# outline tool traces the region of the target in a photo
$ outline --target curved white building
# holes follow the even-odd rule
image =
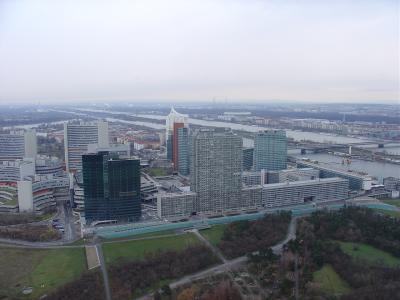
[[[100,148],[109,147],[109,141],[108,122],[102,121],[97,121],[99,122],[74,124],[72,123],[64,123],[64,136],[65,158],[67,172],[74,172],[82,170],[82,155],[88,151],[88,145],[93,144],[97,144]]]
[[[25,157],[34,159],[37,154],[37,145],[36,130],[22,130],[14,131],[12,130],[8,133],[4,133],[0,134],[0,160],[7,160],[22,159]]]
[[[52,157],[41,155],[36,158],[36,162],[35,166],[36,174],[41,175],[47,175],[62,176],[64,173],[64,166],[63,162],[59,159],[55,157]]]

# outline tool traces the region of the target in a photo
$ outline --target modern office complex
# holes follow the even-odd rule
[[[340,178],[326,178],[313,180],[287,182],[283,183],[248,186],[246,186],[240,190],[240,206],[233,209],[226,209],[222,212],[255,210],[260,210],[270,208],[276,208],[294,205],[299,205],[307,203],[321,203],[344,200],[348,198],[349,184],[348,180]],[[158,215],[160,218],[177,219],[190,216],[195,211],[197,212],[195,203],[191,208],[192,203],[199,202],[198,197],[195,193],[179,192],[173,193],[158,193]],[[214,211],[213,213],[207,212],[207,214],[220,214],[222,211]]]
[[[0,160],[10,160],[28,158],[35,159],[37,152],[37,139],[35,130],[20,130],[16,131],[11,131],[8,133],[4,133],[0,134]]]
[[[140,182],[140,163],[139,159],[120,159],[117,155],[106,152],[89,153],[82,156],[84,197],[84,208],[86,221],[89,223],[93,221],[105,220],[126,221],[134,221],[139,219],[141,215]]]
[[[349,181],[349,188],[352,190],[362,190],[367,191],[371,189],[372,185],[372,179],[370,176],[353,172],[344,171],[340,170],[333,169],[324,165],[320,163],[315,163],[303,160],[299,160],[295,162],[299,168],[312,168],[320,171],[320,178],[325,178],[338,177],[346,179]]]
[[[193,133],[190,151],[190,160],[191,166],[190,170],[191,186],[191,191],[197,193],[196,208],[196,212],[216,212],[234,208],[240,207],[240,195],[242,184],[241,180],[242,160],[242,138],[229,130],[221,129],[201,129]]]
[[[286,182],[288,183],[267,184],[262,187],[262,206],[269,208],[284,206],[301,204],[309,202],[321,203],[326,202],[343,200],[348,198],[349,184],[348,180],[340,178],[326,178],[326,179]]]
[[[188,135],[188,119],[187,115],[184,115],[177,112],[172,108],[170,113],[167,117],[166,122],[166,130],[167,158],[173,161],[174,171],[179,171],[179,157],[186,154],[179,155],[180,150],[180,146],[178,146],[183,144],[185,137],[183,136]],[[185,171],[187,169],[186,165],[181,168]],[[186,131],[182,129],[186,127]],[[185,148],[181,151],[185,152]],[[179,137],[182,139],[179,142]],[[187,146],[183,146],[186,148],[187,150]]]
[[[263,169],[269,171],[282,170],[287,168],[287,143],[286,132],[282,130],[269,130],[265,131],[259,132],[255,135],[254,158],[254,171],[260,171]]]
[[[104,121],[100,121],[92,123],[81,123],[77,124],[73,123],[64,123],[64,136],[65,158],[67,172],[76,172],[82,170],[82,155],[88,151],[88,145],[93,144],[97,144],[98,147],[109,147],[109,140],[108,123]]]

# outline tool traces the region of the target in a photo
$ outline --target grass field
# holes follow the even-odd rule
[[[138,239],[145,238],[156,237],[168,235],[172,235],[176,233],[176,231],[174,230],[163,230],[165,231],[160,231],[148,233],[141,234],[124,237],[118,238],[114,238],[108,239],[110,238],[104,238],[104,241],[125,241]]]
[[[200,242],[195,235],[191,233],[184,234],[175,236],[141,240],[135,240],[123,242],[109,243],[103,243],[103,248],[106,264],[114,263],[118,261],[129,261],[141,259],[148,253],[166,250],[177,250],[177,251],[185,249],[187,246],[199,243]]]
[[[326,264],[318,271],[314,272],[313,277],[313,282],[318,284],[322,291],[323,291],[330,295],[339,295],[344,294],[350,291],[350,287],[335,271],[331,265]]]
[[[215,225],[208,229],[201,230],[200,233],[215,246],[218,244],[222,237],[225,229],[227,226],[227,224],[221,224],[219,225]]]
[[[377,211],[386,215],[393,217],[400,218],[400,212],[398,211],[393,211],[381,209],[374,209]]]
[[[368,263],[373,264],[379,264],[379,265],[383,264],[390,267],[395,267],[400,266],[400,259],[386,252],[365,244],[354,243],[348,242],[339,242],[341,247],[342,251],[356,259],[360,259]]]
[[[53,249],[30,249],[8,248],[0,248],[0,264],[1,268],[0,275],[0,300],[4,296],[18,298],[23,296],[24,299],[36,299],[42,295],[62,285],[79,277],[87,269],[84,249],[77,248]],[[25,287],[33,287],[33,293],[28,297],[22,295],[21,290]]]
[[[150,168],[147,173],[151,176],[164,176],[168,175],[165,169],[161,168]]]
[[[400,207],[400,199],[386,199],[384,200],[381,201],[387,204],[395,206]]]

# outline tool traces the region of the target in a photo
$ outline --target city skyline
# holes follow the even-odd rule
[[[399,58],[398,1],[338,1],[327,3],[315,1],[303,1],[299,3],[270,1],[216,1],[170,1],[166,4],[160,1],[116,2],[75,1],[67,3],[56,3],[45,1],[3,1],[0,5],[0,65],[0,103],[43,103],[116,101],[189,102],[197,101],[260,102],[284,101],[305,102],[344,102],[395,103],[399,97]]]

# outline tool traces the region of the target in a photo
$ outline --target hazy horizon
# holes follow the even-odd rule
[[[186,1],[179,0],[163,1],[156,0],[138,1],[78,1],[56,2],[50,0],[22,1],[2,0],[0,6],[0,104],[51,104],[105,102],[192,103],[289,103],[376,103],[399,104],[399,1],[297,1],[220,0]]]

